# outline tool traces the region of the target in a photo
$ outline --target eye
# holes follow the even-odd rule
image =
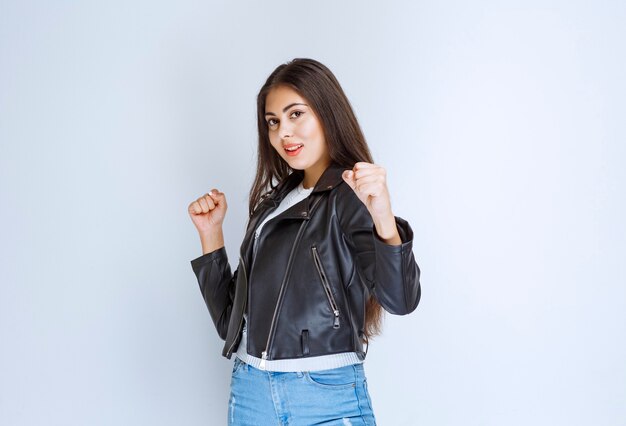
[[[291,113],[291,118],[292,116],[293,118],[294,114],[298,114],[294,117],[296,118],[300,117],[305,112],[296,110]],[[272,127],[276,124],[275,123],[276,120],[272,118],[272,119],[267,120],[267,123],[268,127]]]

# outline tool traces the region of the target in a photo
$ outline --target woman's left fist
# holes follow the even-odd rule
[[[382,167],[375,164],[364,162],[357,162],[351,170],[345,170],[342,175],[345,182],[352,188],[359,199],[363,202],[374,219],[381,218],[386,218],[392,216],[390,198],[386,181],[386,170]]]

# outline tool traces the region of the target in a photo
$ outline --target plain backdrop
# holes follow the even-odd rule
[[[225,225],[226,247],[234,268],[243,233],[256,153],[256,94],[271,70],[296,56],[318,59],[334,72],[352,103],[377,163],[386,168],[394,213],[410,222],[415,232],[414,253],[422,271],[422,301],[415,312],[407,316],[385,315],[384,334],[371,342],[365,366],[375,414],[380,425],[479,426],[551,425],[626,425],[626,174],[625,170],[626,4],[620,1],[242,2],[210,1],[0,1],[0,425],[225,425],[232,361],[221,357],[221,346],[189,262],[201,254],[200,241],[186,210],[189,203],[215,186],[225,192],[230,203]]]

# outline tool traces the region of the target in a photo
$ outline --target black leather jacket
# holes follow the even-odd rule
[[[272,191],[271,195],[263,200],[250,217],[240,251],[239,263],[234,275],[231,271],[224,246],[190,261],[218,334],[225,342],[222,355],[229,359],[238,346],[242,334],[243,312],[247,309],[247,350],[250,355],[269,360],[306,357],[354,351],[363,359],[365,303],[371,292],[385,310],[393,314],[404,315],[415,310],[421,297],[420,272],[412,251],[413,232],[407,221],[396,216],[396,221],[402,244],[395,246],[384,243],[377,235],[369,211],[341,176],[345,168],[332,163],[322,175],[309,196],[265,223],[258,239],[254,259],[252,255],[256,227],[304,177],[302,171],[296,170]]]

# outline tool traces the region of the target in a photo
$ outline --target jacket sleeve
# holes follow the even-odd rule
[[[191,261],[191,265],[199,284],[200,290],[213,321],[219,336],[222,340],[226,340],[227,332],[232,309],[235,291],[238,267],[234,274],[231,271],[226,252],[225,247],[222,247],[214,251],[205,254]]]
[[[346,241],[354,257],[356,268],[361,280],[385,310],[392,314],[401,315],[409,314],[415,310],[421,298],[420,270],[415,260],[412,249],[413,237],[413,231],[408,222],[400,217],[395,216],[396,224],[401,240],[401,245],[390,245],[386,243],[378,236],[370,214],[366,207],[346,184],[347,190],[341,196],[342,200],[339,204],[338,219]]]

